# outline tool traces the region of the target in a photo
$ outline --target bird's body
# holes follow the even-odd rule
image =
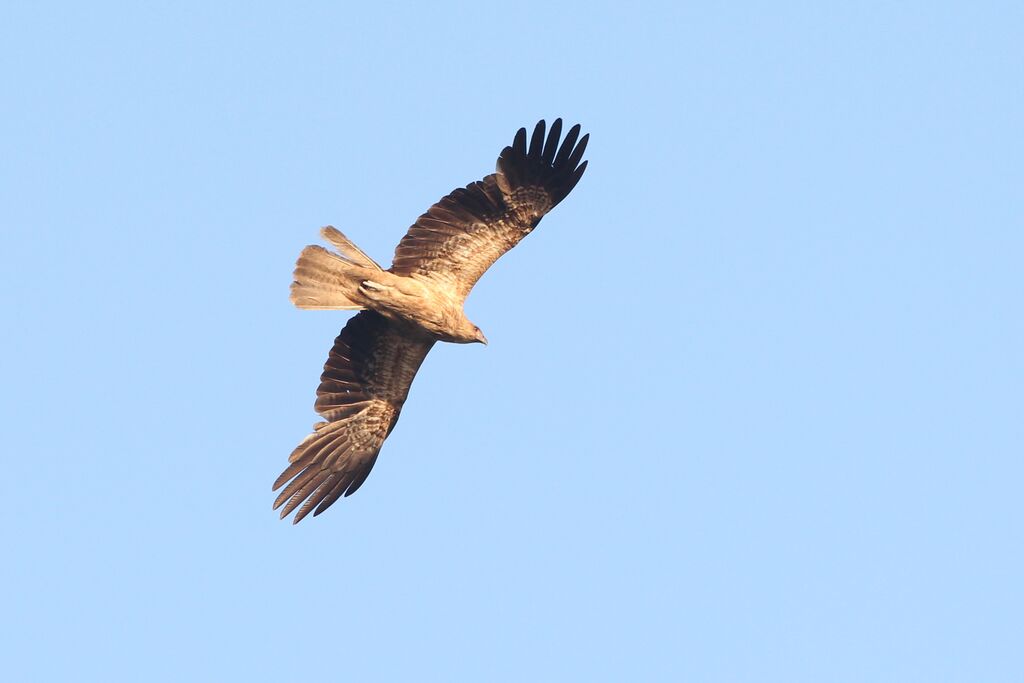
[[[283,505],[282,518],[299,507],[295,523],[311,511],[318,515],[340,497],[356,491],[368,474],[384,441],[396,423],[416,372],[435,341],[487,343],[482,331],[465,316],[463,304],[472,287],[491,264],[533,230],[542,217],[573,189],[587,166],[581,159],[589,136],[578,140],[579,126],[572,127],[560,147],[561,120],[555,120],[545,140],[545,122],[538,122],[527,150],[525,128],[519,131],[512,145],[501,152],[495,173],[449,194],[418,219],[398,245],[392,266],[386,271],[332,226],[322,229],[322,236],[336,248],[336,253],[319,246],[306,246],[296,264],[291,300],[298,308],[360,310],[340,333],[326,363],[314,407],[326,419],[291,453],[289,466],[274,483],[274,490],[288,483],[275,502],[274,509]]]

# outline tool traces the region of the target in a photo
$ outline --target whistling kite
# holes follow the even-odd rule
[[[497,160],[496,172],[444,197],[417,220],[397,246],[391,269],[384,270],[335,228],[326,226],[320,233],[339,253],[308,245],[297,260],[290,299],[298,308],[360,310],[337,336],[322,373],[315,409],[324,418],[289,456],[290,464],[273,484],[274,491],[288,482],[274,504],[275,509],[283,505],[282,518],[301,505],[293,521],[297,523],[311,511],[319,515],[340,497],[354,493],[366,479],[388,434],[394,428],[416,372],[435,341],[487,343],[482,331],[465,317],[462,303],[484,271],[534,229],[543,216],[566,197],[580,179],[588,163],[581,160],[589,135],[579,138],[580,125],[572,126],[559,147],[562,124],[557,118],[545,138],[545,121],[537,123],[527,148],[526,128],[518,130],[511,147],[505,147]]]

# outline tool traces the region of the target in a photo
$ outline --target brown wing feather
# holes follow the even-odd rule
[[[351,495],[362,485],[372,468],[382,445],[396,423],[414,377],[434,341],[414,334],[372,311],[363,311],[350,320],[337,338],[326,362],[317,393],[316,411],[328,421],[318,423],[311,434],[289,456],[290,464],[274,483],[273,491],[287,484],[275,501],[274,509],[283,506],[281,518],[299,508],[294,519],[295,524],[312,511],[314,515],[320,514],[342,496]]]
[[[556,119],[545,140],[545,121],[536,124],[528,149],[525,128],[519,130],[512,145],[503,150],[497,162],[497,172],[447,195],[418,219],[398,245],[391,270],[400,275],[418,274],[445,285],[460,299],[464,298],[487,269],[502,255],[533,230],[542,217],[571,191],[585,170],[587,162],[580,163],[589,135],[578,141],[580,125],[573,126],[559,147],[562,123]]]

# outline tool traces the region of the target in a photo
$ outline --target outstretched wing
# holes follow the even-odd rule
[[[328,421],[316,424],[313,431],[289,456],[290,465],[273,484],[273,491],[288,483],[274,502],[274,510],[283,505],[282,518],[301,506],[294,518],[296,524],[311,511],[318,515],[332,505],[340,496],[352,494],[362,485],[372,468],[382,445],[396,423],[414,377],[434,341],[429,338],[420,337],[373,311],[363,311],[350,319],[336,340],[325,365],[317,395],[315,410]]]
[[[496,173],[447,195],[418,219],[398,245],[391,270],[400,275],[416,274],[430,279],[447,288],[462,301],[482,275],[500,256],[513,247],[535,227],[542,217],[563,199],[573,189],[585,170],[587,162],[580,162],[590,135],[578,140],[580,125],[572,126],[559,147],[562,124],[561,119],[556,119],[545,138],[545,121],[539,121],[527,146],[526,128],[519,130],[512,145],[504,149],[498,159]]]

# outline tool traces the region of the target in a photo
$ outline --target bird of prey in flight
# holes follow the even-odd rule
[[[298,509],[294,524],[310,513],[318,515],[343,496],[353,494],[365,481],[384,442],[396,423],[414,377],[428,352],[437,341],[460,343],[486,342],[483,332],[464,315],[463,302],[476,282],[492,264],[534,229],[543,216],[568,195],[586,170],[587,162],[581,161],[590,135],[579,137],[580,125],[572,126],[560,144],[562,121],[557,118],[546,133],[545,121],[538,122],[528,143],[526,129],[522,127],[497,159],[496,172],[448,194],[417,219],[399,243],[390,269],[381,267],[334,227],[323,227],[321,234],[337,251],[308,245],[297,260],[290,301],[301,309],[358,310],[337,337],[326,361],[314,408],[324,420],[291,453],[288,466],[273,484],[273,491],[284,487],[274,503],[274,510],[282,506],[281,518]]]

